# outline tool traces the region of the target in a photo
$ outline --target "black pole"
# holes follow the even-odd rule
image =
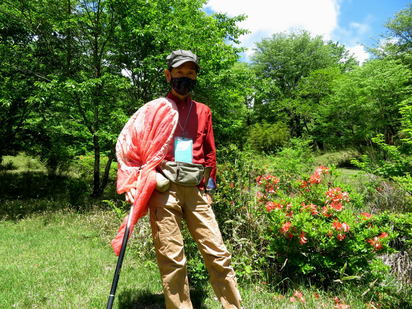
[[[117,264],[112,284],[108,301],[106,309],[112,309],[112,308],[114,301],[117,286],[121,269],[125,252],[129,236],[129,234],[131,219],[133,212],[133,204],[132,204],[129,215],[127,224],[125,230],[124,237],[122,243],[122,245]]]

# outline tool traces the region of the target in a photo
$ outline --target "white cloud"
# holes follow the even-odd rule
[[[327,40],[331,39],[332,32],[337,28],[337,20],[339,12],[339,4],[341,0],[252,0],[209,0],[207,7],[216,12],[226,13],[231,16],[243,14],[249,16],[246,20],[238,24],[239,27],[247,29],[253,33],[240,38],[243,46],[249,48],[248,54],[250,54],[255,42],[260,40],[264,37],[270,36],[274,33],[289,31],[291,29],[303,29],[307,30],[313,35],[321,35]]]
[[[351,22],[349,26],[350,26],[351,30],[354,31],[358,32],[360,34],[364,34],[369,32],[370,28],[369,24],[367,23],[363,23]]]
[[[370,58],[370,56],[365,50],[363,46],[359,45],[351,47],[346,47],[351,54],[354,54],[355,58],[357,58],[357,59],[361,65],[368,59]]]

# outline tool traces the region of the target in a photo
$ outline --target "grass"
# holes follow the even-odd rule
[[[76,213],[70,210],[49,211],[32,215],[20,220],[4,220],[0,222],[0,250],[2,258],[0,277],[0,308],[105,308],[112,281],[117,259],[110,246],[110,240],[115,234],[120,221],[111,210],[95,210],[82,214]],[[139,232],[131,240],[124,262],[116,295],[114,308],[165,308],[160,279],[156,263],[153,259],[143,261],[136,250]],[[293,303],[288,298],[293,296],[293,291],[281,298],[262,283],[258,286],[240,286],[245,308],[317,308],[323,302],[327,308],[333,308],[334,303],[333,296],[321,295],[320,300],[315,299],[311,290],[303,290],[305,305],[297,300]],[[192,290],[192,300],[195,308],[221,308],[209,285],[201,289]],[[143,229],[148,223],[145,218],[137,227]],[[349,298],[353,304],[357,301]]]
[[[7,158],[6,163],[12,161],[16,168],[10,172],[0,171],[0,238],[0,308],[105,308],[107,301],[117,261],[110,245],[126,211],[119,199],[108,198],[104,201],[91,201],[84,193],[80,199],[76,194],[83,185],[66,178],[54,180],[52,184],[48,183],[40,165],[28,171],[27,158]],[[147,216],[139,221],[129,242],[116,295],[114,308],[124,309],[133,308],[165,308],[161,284],[151,238],[150,228]],[[309,287],[293,283],[294,289],[280,292],[277,285],[271,286],[263,282],[246,281],[239,284],[245,308],[346,308],[342,305],[349,305],[353,308],[366,308],[364,302],[358,299],[359,293],[344,284],[340,290],[332,292],[315,290]],[[191,291],[194,308],[221,308],[220,303],[216,299],[210,285],[192,287]],[[296,290],[301,292],[305,299],[304,303],[294,294]],[[375,301],[376,295],[367,295],[370,301]],[[113,188],[109,188],[108,196],[113,196]],[[73,201],[81,203],[74,206]]]
[[[46,172],[46,169],[39,160],[31,157],[24,154],[20,154],[17,156],[4,156],[3,159],[2,166],[7,166],[9,171],[16,173],[27,172],[27,171],[36,172]]]
[[[0,222],[0,227],[2,231],[0,238],[0,250],[2,254],[2,259],[0,277],[0,308],[104,308],[108,297],[117,260],[110,247],[110,243],[97,227],[96,214],[77,214],[71,211],[59,211],[54,213],[47,212],[26,218],[17,222],[9,221]],[[135,303],[141,303],[141,297],[148,299],[148,295],[159,295],[161,291],[160,279],[156,271],[146,265],[141,265],[133,256],[133,251],[129,251],[126,255],[117,295],[117,308],[129,308]],[[99,219],[114,220],[118,222],[109,212],[103,216],[99,215]],[[137,294],[133,299],[130,294]],[[160,306],[163,301],[159,298]]]

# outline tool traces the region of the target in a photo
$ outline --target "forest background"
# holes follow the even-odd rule
[[[248,31],[237,26],[246,16],[231,17],[219,13],[208,15],[202,10],[206,1],[74,0],[3,0],[0,7],[0,144],[2,221],[17,220],[48,208],[51,200],[59,200],[62,208],[67,207],[80,213],[90,211],[92,205],[117,213],[120,221],[128,207],[115,192],[116,162],[114,147],[119,133],[130,116],[146,102],[167,94],[169,87],[164,78],[165,57],[178,48],[191,50],[201,58],[201,69],[193,98],[208,105],[212,111],[220,173],[215,202],[216,213],[225,238],[234,253],[236,269],[242,283],[253,284],[264,281],[265,287],[277,296],[301,283],[324,290],[327,283],[365,286],[372,284],[380,298],[362,295],[371,306],[391,303],[404,308],[411,300],[406,287],[411,277],[410,246],[412,169],[410,152],[412,140],[412,35],[412,5],[390,17],[385,24],[388,32],[367,49],[374,56],[361,66],[344,46],[302,30],[275,34],[257,43],[249,64],[240,61],[243,48],[238,45],[240,36]],[[358,221],[351,221],[351,233],[336,223],[349,222],[349,216],[323,195],[331,190],[349,193],[351,200],[338,199]],[[194,247],[189,245],[186,254],[191,258],[192,284],[203,284],[206,272]],[[388,259],[394,258],[403,265],[399,271],[381,265],[370,268],[378,259],[378,248],[386,251]],[[332,226],[338,231],[343,231],[333,245],[327,241],[326,235],[310,235],[310,230],[320,231],[322,226]],[[376,215],[374,227],[360,240],[355,230],[364,224],[361,214]],[[12,158],[28,156],[29,171],[19,172]],[[339,167],[363,172],[359,178],[349,180],[339,174]],[[154,260],[150,244],[136,245],[143,259]],[[307,217],[291,218],[290,211],[303,213],[309,204],[320,208]],[[312,221],[323,208],[329,207],[333,220],[325,214],[323,221]],[[378,235],[388,235],[387,242],[371,244]],[[309,240],[312,248],[303,254],[300,249]],[[350,260],[355,253],[365,256],[362,261]],[[395,276],[395,284],[385,285],[388,276]],[[320,256],[337,253],[332,262]],[[318,182],[309,175],[329,178]],[[274,209],[288,210],[278,216]],[[362,246],[354,249],[353,244],[362,242]],[[295,231],[287,238],[291,225]],[[290,256],[302,254],[296,261]]]

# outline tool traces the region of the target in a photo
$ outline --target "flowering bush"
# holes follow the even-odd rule
[[[379,275],[380,271],[387,267],[377,257],[377,253],[392,251],[387,243],[397,235],[391,228],[389,215],[385,213],[378,216],[365,213],[354,213],[351,203],[351,199],[348,192],[337,186],[331,187],[326,180],[330,171],[327,167],[321,166],[310,176],[306,179],[300,179],[293,183],[282,183],[283,180],[271,175],[261,176],[256,179],[259,189],[257,194],[259,206],[262,212],[266,214],[267,224],[266,238],[268,242],[267,254],[284,277],[295,278],[304,275],[317,282],[340,282],[353,279],[370,279]]]

